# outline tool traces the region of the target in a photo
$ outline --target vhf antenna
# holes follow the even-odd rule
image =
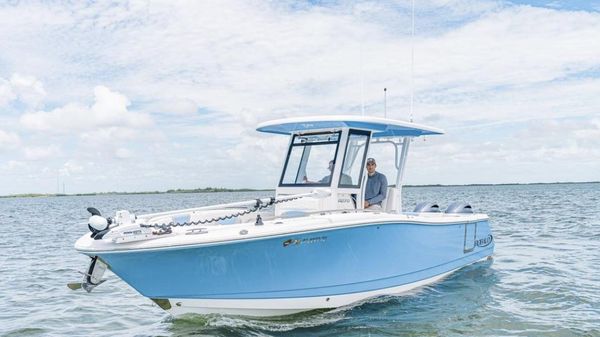
[[[414,45],[415,23],[414,14],[415,8],[415,4],[414,0],[412,0],[411,19],[412,26],[411,35],[411,65],[410,82],[411,92],[410,97],[410,101],[409,118],[410,122],[413,122],[413,113],[414,91]]]
[[[384,118],[387,118],[387,88],[384,88]]]
[[[360,65],[361,85],[361,115],[364,116],[365,114],[364,92],[364,76],[363,57],[363,49],[362,44],[361,42],[360,51]]]

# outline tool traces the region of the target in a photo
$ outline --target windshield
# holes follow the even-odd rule
[[[350,133],[347,144],[345,157],[340,178],[339,187],[359,188],[362,176],[365,166],[365,159],[368,147],[369,133],[366,131],[350,130]]]
[[[331,181],[331,174],[334,170],[335,164],[334,160],[337,152],[340,136],[340,132],[330,133],[332,132],[306,135],[295,135],[291,144],[281,181],[279,186],[288,185],[309,185],[329,186]]]

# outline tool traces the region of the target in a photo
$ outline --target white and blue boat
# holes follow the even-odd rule
[[[206,314],[213,313],[255,316],[278,316],[316,309],[336,308],[376,296],[402,293],[439,280],[460,268],[492,256],[494,244],[487,215],[474,213],[470,205],[458,202],[443,210],[434,203],[423,203],[407,213],[401,209],[402,180],[411,139],[420,136],[442,134],[440,129],[397,120],[357,116],[314,116],[271,121],[259,125],[257,131],[290,136],[290,141],[279,182],[273,197],[241,202],[134,216],[130,211],[119,211],[113,218],[105,218],[94,208],[87,209],[92,213],[89,223],[90,233],[85,234],[75,244],[76,250],[93,258],[83,281],[69,286],[74,289],[82,287],[89,291],[101,283],[104,270],[109,269],[140,293],[174,315],[190,313]],[[373,146],[394,146],[396,174],[380,210],[363,209],[363,202],[367,176],[365,163]],[[331,172],[323,171],[329,161]]]

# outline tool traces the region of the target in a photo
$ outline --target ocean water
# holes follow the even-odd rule
[[[557,184],[553,185],[440,187],[411,187],[404,190],[404,205],[410,210],[418,201],[436,201],[443,207],[454,201],[468,201],[477,211],[489,214],[496,243],[494,261],[480,263],[463,268],[442,281],[401,297],[379,297],[352,306],[325,312],[315,312],[276,319],[253,319],[215,315],[174,319],[111,273],[104,274],[109,279],[90,294],[68,289],[66,283],[79,281],[89,259],[73,250],[73,243],[86,232],[87,207],[93,206],[110,216],[118,209],[129,209],[139,214],[149,212],[270,196],[270,192],[140,195],[0,199],[0,336],[561,336],[600,336],[600,184]]]

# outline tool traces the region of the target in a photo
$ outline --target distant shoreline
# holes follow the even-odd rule
[[[209,193],[232,192],[256,192],[273,191],[276,189],[256,189],[244,188],[238,189],[220,188],[206,187],[208,188],[186,189],[172,189],[165,191],[151,191],[129,192],[97,192],[85,193],[63,194],[60,193],[56,194],[32,193],[5,195],[0,195],[0,198],[24,198],[47,197],[89,196],[106,195],[132,195],[155,194],[193,193]],[[548,185],[581,184],[598,184],[600,181],[591,181],[589,182],[559,182],[545,183],[541,182],[531,183],[510,183],[488,184],[451,184],[447,185],[443,184],[413,185],[403,185],[403,187],[417,188],[428,187],[459,187],[512,186]]]
[[[80,196],[114,195],[133,195],[156,194],[192,193],[208,193],[231,192],[242,192],[265,191],[270,191],[274,189],[253,189],[245,188],[237,189],[219,188],[207,187],[209,188],[185,189],[172,189],[165,191],[151,191],[129,192],[99,192],[81,193],[67,194],[59,193],[55,194],[33,193],[6,195],[0,196],[0,198],[4,198],[45,197],[57,197]]]
[[[493,184],[491,183],[469,184],[439,184],[417,185],[403,185],[403,187],[466,187],[475,186],[473,187],[480,186],[518,186],[541,185],[553,185],[576,184],[596,184],[600,183],[600,181],[588,181],[584,182],[553,182],[547,183],[543,182],[523,183],[497,183]]]

